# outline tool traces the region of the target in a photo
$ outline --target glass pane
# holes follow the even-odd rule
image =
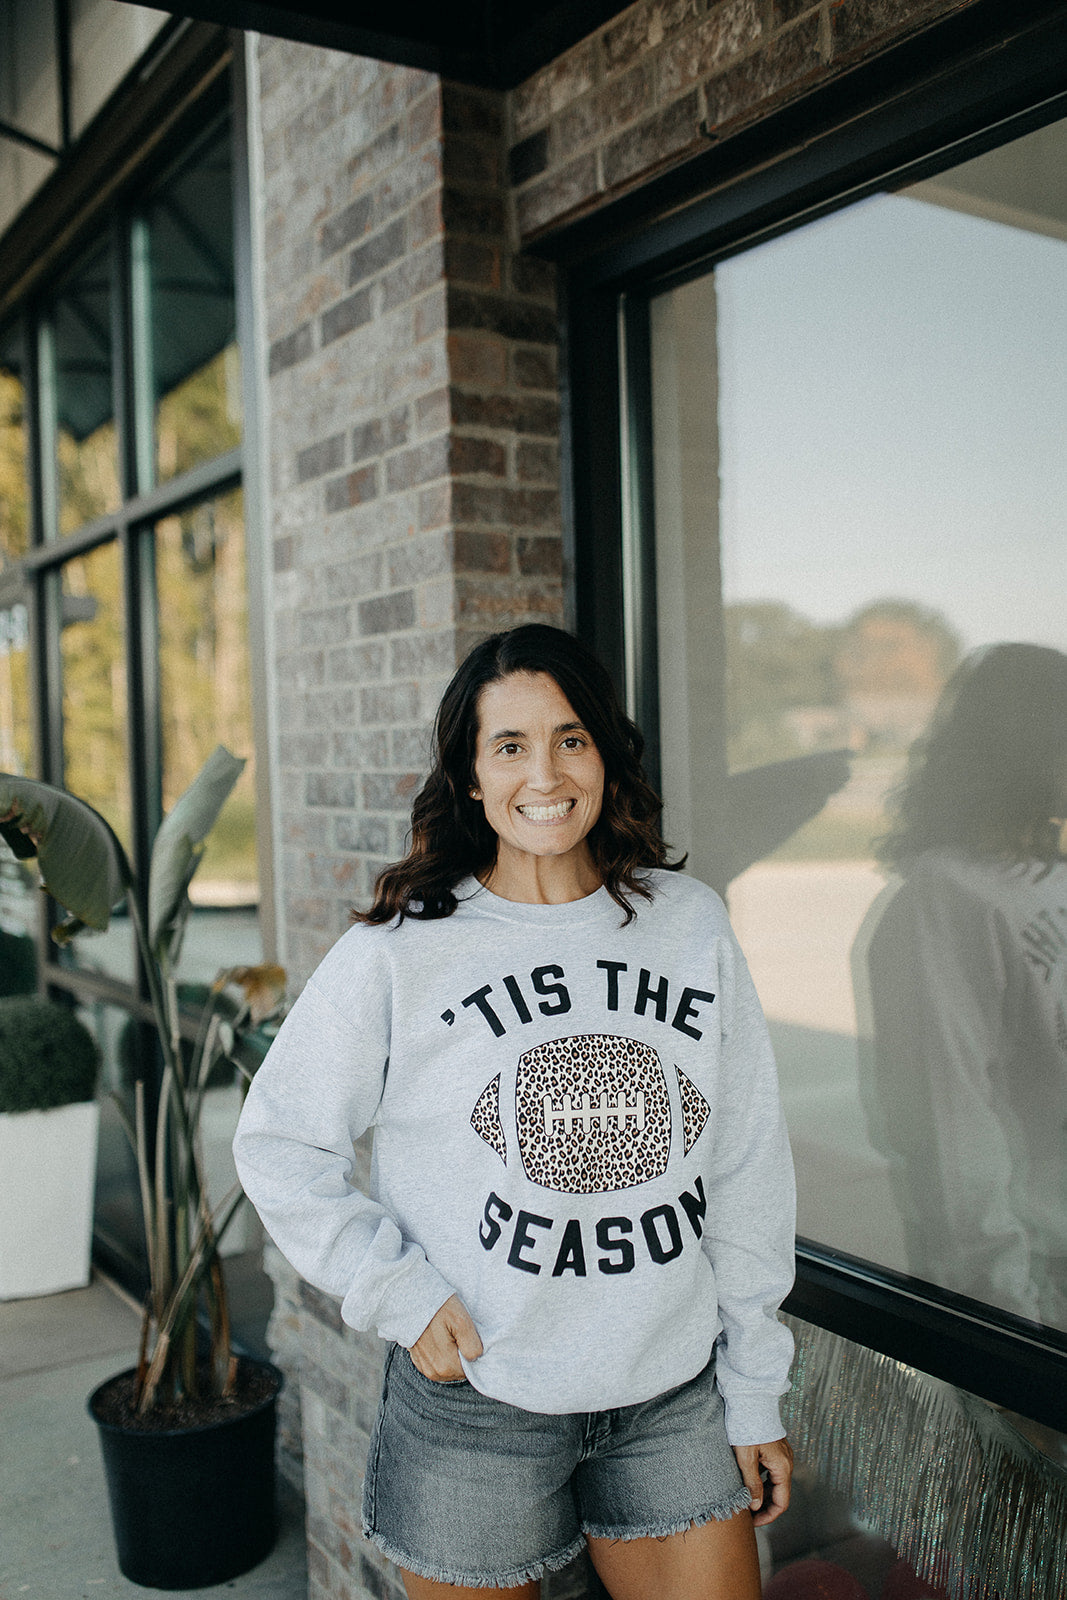
[[[94,1232],[135,1281],[143,1273],[146,1257],[136,1162],[116,1100],[132,1121],[134,1114],[134,1086],[140,1076],[152,1084],[156,1067],[151,1054],[151,1042],[125,1009],[96,999],[78,1006],[77,1015],[95,1036],[101,1049],[102,1063],[97,1096],[100,1107],[94,1224]]]
[[[51,326],[51,359],[54,388],[59,494],[59,531],[64,535],[119,505],[120,490],[112,381],[112,279],[110,251],[103,247],[96,251],[68,281],[53,306]]]
[[[236,339],[230,130],[228,120],[156,197],[148,210],[152,362],[157,476],[161,481],[238,445],[241,438],[240,367]]]
[[[132,834],[127,762],[126,679],[120,550],[113,542],[67,562],[62,569],[60,654],[62,691],[64,786],[101,812],[129,851]],[[124,915],[119,914],[105,934],[82,933],[65,948],[65,958],[75,964],[126,978],[133,976],[131,931]]]
[[[259,892],[254,823],[254,759],[247,632],[247,593],[241,493],[237,491],[160,522],[156,530],[156,558],[164,809],[168,812],[219,742],[248,762],[209,839],[206,852],[190,891],[197,912],[192,919],[182,957],[182,975],[190,981],[210,982],[221,967],[262,960],[258,923]]]
[[[0,770],[24,776],[33,775],[33,762],[30,718],[28,613],[26,605],[19,601],[0,606]]]
[[[29,506],[28,495],[26,432],[24,418],[24,390],[19,342],[10,331],[0,335],[0,569],[26,552],[28,545]]]
[[[1062,185],[1067,129],[1062,122],[895,195],[876,197],[723,263],[711,277],[664,296],[653,307],[657,544],[668,824],[697,871],[723,886],[772,1028],[798,1167],[801,1234],[1017,1314],[1067,1330],[1067,1168],[1063,1116],[1067,1078],[1067,868],[1059,819],[1067,815],[1067,528],[1067,206]]]

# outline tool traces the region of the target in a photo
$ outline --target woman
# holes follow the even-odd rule
[[[1067,656],[1053,648],[1005,642],[976,652],[964,661],[944,691],[929,729],[913,750],[881,856],[896,874],[868,912],[853,954],[859,1012],[873,1032],[873,1052],[861,1054],[863,1093],[873,1143],[886,1155],[905,1232],[909,1270],[916,1276],[1035,1321],[1067,1330],[1067,1211],[1063,1109],[1067,1099],[1067,865],[1062,841],[1067,805]]]
[[[291,1012],[247,1099],[235,1147],[243,1183],[280,1248],[310,1282],[341,1297],[344,1320],[392,1341],[364,1488],[364,1532],[401,1567],[411,1600],[464,1592],[531,1600],[543,1571],[564,1566],[585,1543],[613,1600],[757,1600],[760,1590],[753,1524],[771,1522],[788,1504],[792,1457],[778,1418],[777,1397],[786,1389],[792,1339],[775,1312],[792,1279],[793,1175],[765,1027],[750,979],[717,895],[667,868],[657,798],[640,771],[641,736],[621,711],[607,673],[578,641],[540,624],[490,638],[470,653],[445,692],[436,723],[434,769],[415,802],[410,853],[379,877],[374,905],[328,954]],[[374,1126],[374,1165],[369,1197],[351,1187],[352,1142]]]

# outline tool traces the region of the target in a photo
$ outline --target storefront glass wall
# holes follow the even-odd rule
[[[1067,1332],[1067,1153],[1062,1112],[1067,1088],[1067,875],[1061,831],[1067,811],[1067,627],[1063,603],[1067,545],[1067,211],[1062,184],[1067,124],[1060,121],[917,184],[873,197],[734,257],[652,301],[652,390],[662,775],[669,836],[698,874],[722,886],[772,1028],[798,1171],[802,1236],[1046,1327]]]

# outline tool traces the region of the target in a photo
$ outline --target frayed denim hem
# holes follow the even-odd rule
[[[427,1564],[396,1548],[364,1524],[363,1535],[394,1564],[418,1577],[460,1587],[473,1588],[509,1588],[540,1579],[546,1571],[563,1569],[585,1549],[585,1538],[581,1535],[565,1549],[523,1567],[485,1575],[466,1573]]]
[[[647,1526],[583,1524],[583,1532],[590,1537],[616,1541],[624,1541],[642,1538],[664,1538],[688,1531],[690,1527],[699,1527],[711,1521],[725,1521],[751,1506],[750,1490],[742,1486],[726,1499],[683,1520],[651,1524]]]

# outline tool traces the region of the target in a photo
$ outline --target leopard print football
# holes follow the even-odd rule
[[[546,1188],[570,1194],[604,1193],[636,1186],[662,1175],[667,1166],[671,1136],[671,1117],[665,1076],[655,1050],[637,1041],[613,1035],[593,1034],[557,1039],[526,1052],[519,1058],[516,1085],[516,1119],[519,1150],[528,1179]]]

